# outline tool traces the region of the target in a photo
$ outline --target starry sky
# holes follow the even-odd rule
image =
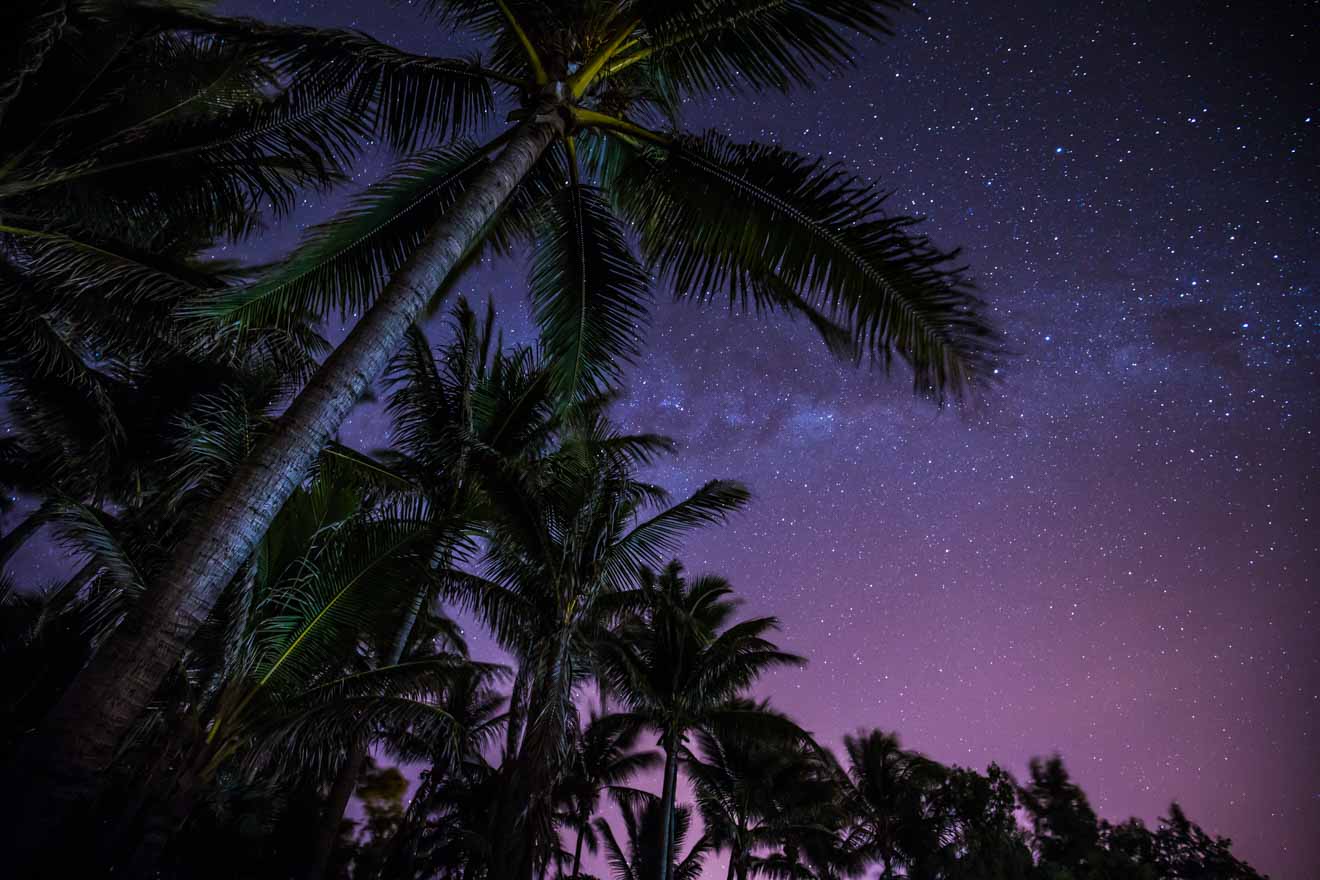
[[[727,574],[754,611],[782,618],[782,645],[811,657],[805,670],[777,673],[763,690],[829,744],[861,726],[897,729],[905,744],[943,761],[983,768],[992,759],[1021,774],[1029,757],[1060,751],[1102,816],[1156,818],[1175,797],[1206,830],[1232,837],[1240,854],[1277,878],[1320,877],[1320,436],[1319,354],[1320,128],[1320,4],[1294,1],[1256,18],[1248,6],[1226,14],[1214,3],[930,1],[903,19],[897,39],[865,48],[853,69],[828,77],[812,95],[713,98],[687,104],[686,123],[840,159],[894,191],[893,210],[923,215],[940,245],[960,245],[1014,352],[1002,387],[969,416],[913,400],[906,378],[836,364],[804,325],[733,315],[723,306],[659,305],[618,415],[628,427],[672,434],[683,452],[654,476],[678,492],[717,476],[746,480],[757,496],[749,512],[692,540],[683,555],[689,569]],[[355,27],[414,52],[459,56],[476,47],[383,0],[225,0],[222,11],[281,21]],[[480,269],[461,286],[476,301],[494,297],[514,341],[530,341],[523,301],[525,259]],[[366,450],[386,445],[388,425],[369,404],[356,411],[343,436]],[[310,199],[300,223],[322,220],[330,206]],[[254,256],[289,246],[287,235],[253,246]],[[357,177],[364,184],[382,169],[372,158]]]

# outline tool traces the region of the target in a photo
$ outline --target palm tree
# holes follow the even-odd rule
[[[989,377],[995,340],[952,257],[912,232],[910,218],[883,215],[881,191],[830,163],[774,147],[682,133],[676,122],[682,99],[722,89],[744,92],[809,84],[818,73],[852,62],[856,39],[887,35],[901,0],[746,3],[734,0],[615,0],[608,2],[505,0],[429,0],[425,7],[490,42],[491,65],[458,67],[438,59],[417,59],[416,66],[508,86],[520,102],[513,127],[484,143],[424,151],[354,205],[340,221],[318,230],[302,251],[258,283],[200,303],[190,311],[233,329],[328,305],[366,309],[362,319],[283,415],[281,423],[192,530],[131,627],[118,632],[48,720],[41,741],[66,760],[50,793],[34,787],[33,815],[44,815],[55,793],[84,792],[219,596],[353,405],[383,368],[429,302],[486,243],[498,247],[518,234],[538,244],[531,280],[534,309],[555,364],[556,386],[566,393],[607,383],[636,348],[635,328],[649,308],[647,273],[628,247],[631,227],[646,265],[685,298],[706,299],[722,290],[740,305],[804,314],[841,353],[907,361],[920,390],[955,397]],[[303,34],[251,24],[230,28],[261,45],[287,46]],[[457,119],[455,91],[431,90],[429,109]],[[381,116],[406,119],[388,100]],[[202,28],[221,27],[199,16]]]
[[[850,785],[845,797],[850,816],[847,843],[851,858],[860,866],[880,864],[882,880],[898,877],[897,871],[908,866],[922,854],[939,849],[938,836],[941,830],[928,811],[930,794],[943,778],[943,767],[919,754],[903,750],[896,735],[873,729],[848,736],[844,740],[848,763],[845,779]]]
[[[506,699],[491,687],[489,675],[460,676],[445,692],[439,705],[455,721],[462,736],[461,742],[436,750],[437,743],[405,733],[395,735],[395,746],[408,745],[416,757],[430,762],[382,860],[381,877],[413,877],[420,863],[429,867],[431,874],[443,867],[465,866],[469,876],[477,875],[493,850],[489,805],[494,803],[494,784],[499,777],[484,755],[497,741],[508,716],[503,711]]]
[[[729,849],[729,879],[746,880],[750,872],[791,880],[800,880],[808,863],[818,866],[833,857],[841,813],[837,804],[838,788],[830,767],[815,743],[791,738],[758,736],[756,732],[724,727],[696,731],[699,752],[683,749],[682,767],[693,784],[706,835],[715,847]],[[761,858],[754,855],[758,850],[778,848],[782,852]],[[758,710],[769,713],[771,709],[763,703]]]
[[[675,808],[672,822],[667,820],[663,805],[654,795],[640,793],[636,796],[626,796],[618,800],[620,814],[625,830],[625,842],[621,845],[607,820],[600,818],[593,820],[596,833],[601,840],[615,880],[656,880],[668,876],[681,880],[697,880],[705,857],[712,847],[705,835],[697,840],[682,861],[675,864],[665,862],[666,855],[681,849],[690,827],[692,811],[686,805]],[[665,841],[667,834],[673,841],[667,846]]]
[[[672,562],[657,576],[643,569],[640,589],[647,602],[642,612],[598,648],[608,687],[633,717],[659,731],[665,758],[662,809],[665,832],[672,853],[672,815],[675,804],[678,766],[688,732],[694,729],[728,727],[763,731],[785,737],[805,735],[783,716],[738,698],[765,672],[777,666],[801,664],[804,658],[781,651],[764,637],[778,627],[775,618],[765,617],[731,622],[738,606],[728,582],[714,575],[685,579],[680,563]]]
[[[576,832],[572,872],[573,880],[578,880],[581,870],[582,853],[584,841],[591,842],[591,851],[595,850],[590,819],[598,811],[602,793],[621,791],[624,784],[635,775],[658,766],[660,759],[655,751],[634,751],[640,728],[630,719],[612,715],[593,714],[578,736],[570,769],[560,784],[557,799],[565,804],[565,824]]]
[[[166,769],[166,780],[133,862],[133,872],[143,875],[156,864],[169,838],[189,815],[198,795],[222,767],[238,760],[248,773],[327,775],[342,754],[358,751],[395,729],[408,728],[410,737],[429,739],[433,750],[442,753],[465,734],[437,701],[459,676],[488,675],[488,667],[473,664],[460,652],[426,650],[406,657],[390,648],[390,657],[378,662],[372,642],[390,644],[398,622],[419,592],[415,583],[435,578],[430,562],[436,524],[417,504],[395,503],[365,509],[361,491],[330,469],[309,487],[294,494],[263,542],[250,578],[236,584],[214,623],[213,650],[200,645],[193,655],[192,694],[180,708],[185,717],[167,726],[188,732],[167,745],[179,752]]]
[[[611,625],[645,598],[632,587],[637,567],[657,564],[689,530],[720,521],[746,503],[747,491],[738,484],[712,480],[685,499],[671,504],[662,489],[637,481],[632,471],[640,458],[647,461],[662,444],[655,437],[622,437],[596,418],[564,437],[562,445],[535,467],[488,483],[487,492],[492,508],[483,573],[459,584],[454,598],[475,614],[519,664],[511,698],[504,768],[507,778],[501,824],[508,844],[497,854],[496,877],[528,877],[553,836],[552,792],[557,781],[571,766],[573,737],[578,725],[575,699],[580,686],[597,673],[595,650]]]
[[[481,322],[461,298],[452,310],[453,341],[433,354],[419,330],[411,331],[408,343],[395,359],[389,374],[394,385],[387,408],[393,419],[395,448],[383,452],[377,467],[426,495],[428,515],[442,527],[436,533],[448,542],[434,549],[436,560],[443,559],[446,570],[462,560],[471,534],[478,530],[483,513],[481,499],[483,468],[507,468],[538,452],[549,436],[549,408],[538,390],[546,388],[541,376],[532,366],[531,352],[492,350],[495,328],[493,306]],[[305,875],[310,879],[323,876],[360,768],[368,756],[361,746],[347,755],[324,809],[316,848]],[[412,633],[419,611],[433,603],[436,596],[420,591],[399,626],[392,645],[384,651],[386,665],[397,662]]]

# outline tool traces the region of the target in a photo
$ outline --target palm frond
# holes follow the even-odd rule
[[[150,16],[158,25],[179,27],[241,44],[263,55],[282,78],[344,97],[346,109],[358,116],[367,130],[405,153],[476,129],[493,108],[492,84],[510,84],[510,78],[473,60],[434,58],[401,51],[359,32],[270,23],[244,18],[228,18],[177,9],[158,10]]]
[[[595,392],[619,379],[624,366],[634,361],[639,351],[638,339],[650,305],[649,281],[628,246],[619,223],[597,189],[572,182],[549,199],[539,213],[540,229],[529,280],[534,317],[541,329],[541,339],[550,360],[556,392],[566,397]]]
[[[917,390],[940,397],[957,397],[992,379],[998,336],[980,313],[980,305],[953,253],[942,252],[910,230],[917,220],[884,214],[885,194],[832,163],[761,144],[736,144],[713,132],[703,138],[680,138],[671,149],[639,148],[612,190],[622,214],[636,226],[647,261],[673,283],[679,296],[707,299],[724,289],[738,302],[792,294],[829,321],[848,327],[855,345],[886,362],[896,355],[911,365]]]
[[[420,243],[428,231],[456,200],[466,179],[486,164],[485,152],[474,144],[467,143],[427,152],[399,164],[391,173],[358,196],[335,218],[311,229],[296,252],[251,284],[198,299],[182,310],[186,316],[214,319],[225,325],[246,326],[282,323],[287,315],[301,313],[358,312],[365,309],[390,277]]]
[[[611,550],[611,561],[626,564],[634,570],[644,566],[658,566],[677,549],[679,539],[691,530],[704,526],[723,522],[729,514],[745,507],[751,496],[745,486],[734,481],[716,480],[705,484],[687,498],[635,526]]]
[[[673,0],[645,0],[635,5],[646,32],[631,51],[625,50],[611,67],[617,70],[641,61],[658,68],[659,74],[689,93],[745,89],[788,89],[794,85],[810,85],[818,74],[854,64],[857,37],[875,39],[892,33],[892,15],[908,5],[900,0]]]

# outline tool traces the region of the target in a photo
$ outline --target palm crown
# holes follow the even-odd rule
[[[563,391],[594,390],[610,382],[637,351],[638,333],[650,307],[653,279],[668,283],[680,298],[701,300],[726,294],[738,307],[803,314],[840,355],[899,356],[912,366],[918,387],[939,395],[961,393],[989,376],[996,340],[953,257],[912,231],[913,219],[885,214],[883,192],[836,164],[777,147],[737,143],[718,133],[693,134],[680,127],[681,102],[719,89],[741,91],[807,85],[824,70],[850,63],[854,39],[885,35],[901,2],[852,0],[825,3],[694,0],[687,2],[430,2],[425,5],[439,20],[474,31],[490,48],[487,64],[417,60],[454,73],[453,90],[438,97],[424,119],[449,119],[449,130],[473,130],[482,116],[469,111],[479,82],[503,90],[516,104],[511,121],[553,120],[559,134],[467,248],[460,263],[522,243],[533,248],[529,279],[532,306]],[[515,127],[483,142],[458,140],[417,153],[360,196],[344,214],[316,229],[290,261],[254,284],[200,299],[190,313],[219,319],[228,326],[258,326],[302,309],[363,309],[491,160],[519,131]],[[252,26],[258,37],[286,48],[295,36],[282,29]],[[395,143],[415,141],[399,131]]]

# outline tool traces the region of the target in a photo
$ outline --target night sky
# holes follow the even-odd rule
[[[983,768],[992,759],[1021,774],[1029,757],[1059,751],[1104,817],[1155,819],[1175,797],[1206,830],[1234,838],[1240,855],[1277,878],[1320,877],[1320,416],[1316,250],[1320,235],[1320,75],[1315,64],[1320,4],[1270,4],[1270,20],[1249,20],[1254,3],[1229,17],[1202,3],[930,2],[903,19],[898,39],[864,48],[855,69],[831,78],[814,93],[688,104],[687,123],[841,159],[895,191],[893,210],[924,215],[937,243],[960,246],[1014,351],[1001,389],[969,416],[913,400],[907,377],[837,365],[805,326],[661,301],[619,416],[629,428],[663,431],[680,441],[682,454],[656,476],[677,492],[717,476],[746,480],[758,497],[748,513],[689,542],[687,567],[729,575],[753,612],[779,615],[784,645],[811,658],[806,670],[776,674],[763,690],[830,745],[861,725],[898,730],[905,744],[943,761]],[[385,2],[229,0],[223,11],[285,21],[354,27],[413,51],[456,56],[476,48]],[[522,257],[479,272],[460,287],[473,300],[493,296],[515,341],[530,341],[522,298],[527,264]],[[344,438],[368,450],[387,444],[387,425],[369,405],[355,413]],[[300,222],[322,219],[325,208],[311,203]],[[373,159],[362,167],[363,184],[381,170]],[[287,247],[288,235],[249,250]]]

